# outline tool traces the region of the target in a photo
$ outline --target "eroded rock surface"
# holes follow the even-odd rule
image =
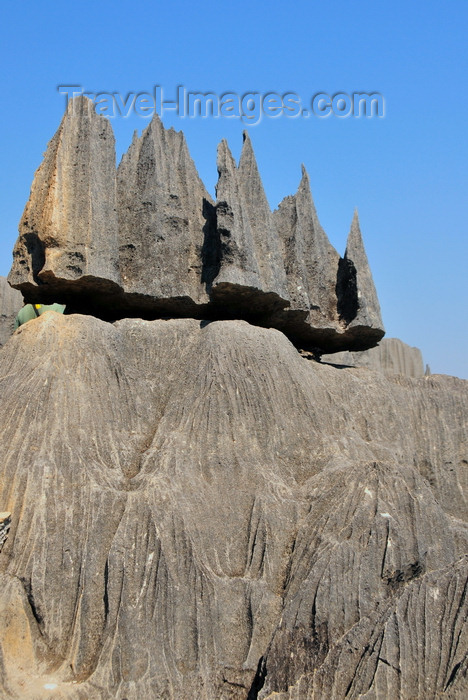
[[[116,171],[114,139],[109,121],[95,114],[92,103],[82,96],[72,100],[37,172],[22,219],[9,280],[29,301],[66,303],[68,309],[112,320],[130,316],[151,319],[166,317],[190,317],[208,320],[237,318],[283,331],[296,344],[319,352],[372,348],[384,334],[380,310],[357,220],[353,223],[344,259],[334,250],[318,220],[305,170],[296,195],[286,198],[273,214],[270,209],[247,133],[238,167],[225,141],[219,145],[217,199],[214,204],[199,177],[182,134],[164,128],[156,115],[140,137],[136,136]]]
[[[205,264],[209,254],[204,248],[213,216],[213,202],[200,179],[189,153],[183,134],[172,129],[166,130],[157,115],[139,138],[135,135],[129,150],[122,158],[117,175],[118,187],[120,268],[123,288],[129,304],[135,309],[151,299],[153,307],[159,302],[161,309],[188,315],[196,313],[198,305],[209,302],[203,281]]]
[[[5,277],[0,276],[0,347],[5,344],[13,332],[15,319],[18,312],[23,307],[23,298],[21,293],[11,287]]]
[[[82,295],[115,293],[119,289],[120,275],[118,264],[118,233],[116,203],[115,142],[110,121],[96,115],[93,104],[86,97],[78,97],[70,102],[58,130],[49,144],[42,163],[36,172],[29,199],[19,225],[19,237],[13,252],[13,265],[9,275],[10,284],[21,290],[28,301],[59,301],[78,293]]]
[[[324,365],[303,359],[283,334],[237,321],[157,320],[126,319],[111,325],[92,317],[48,313],[20,328],[0,353],[0,511],[11,513],[10,531],[0,555],[0,634],[2,698],[23,698],[216,700],[258,698],[463,698],[467,691],[467,427],[468,383],[443,375],[416,379]]]
[[[324,362],[347,366],[364,367],[377,370],[389,375],[396,374],[417,378],[425,376],[425,371],[422,354],[419,348],[410,346],[396,338],[383,338],[378,346],[362,352],[351,352],[347,351],[328,355],[323,355],[321,359]]]

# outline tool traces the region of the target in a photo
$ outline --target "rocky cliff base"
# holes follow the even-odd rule
[[[147,321],[126,319],[111,325],[92,317],[46,314],[22,327],[0,352],[0,510],[10,519],[0,556],[0,678],[2,698],[137,699],[147,698],[200,699],[461,698],[468,692],[467,583],[467,383],[451,377],[391,378],[361,369],[339,369],[303,359],[282,333],[235,321],[204,323],[195,320]]]

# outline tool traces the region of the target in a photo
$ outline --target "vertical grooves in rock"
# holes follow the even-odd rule
[[[5,666],[0,682],[6,699],[19,678],[27,684],[54,676],[73,700],[99,694],[138,700],[143,697],[216,699],[226,694],[255,698],[283,692],[286,697],[347,697],[371,693],[385,697],[432,697],[441,692],[461,692],[465,681],[467,595],[466,517],[460,449],[466,442],[466,387],[463,381],[447,377],[387,379],[378,373],[347,371],[303,360],[282,333],[231,320],[204,324],[192,319],[147,322],[130,318],[111,325],[89,316],[46,314],[20,329],[1,351],[0,380],[0,504],[11,516],[12,528],[0,554],[0,647]],[[9,635],[22,639],[20,660]]]

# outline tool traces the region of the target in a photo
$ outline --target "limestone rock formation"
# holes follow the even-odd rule
[[[238,321],[156,320],[123,319],[111,325],[91,316],[46,314],[20,328],[0,353],[0,511],[11,513],[11,528],[0,554],[0,695],[6,699],[66,698],[70,700],[190,700],[396,698],[465,698],[468,691],[467,503],[468,383],[445,375],[414,379],[350,368],[344,369],[305,360],[281,332]]]
[[[8,283],[6,277],[0,276],[0,347],[4,345],[13,332],[15,318],[18,312],[23,307],[23,298],[21,293],[11,287]]]
[[[123,157],[117,172],[120,266],[123,288],[130,303],[136,308],[151,299],[154,307],[159,302],[161,312],[167,311],[188,315],[197,313],[197,305],[209,302],[203,281],[204,238],[209,236],[210,214],[213,218],[213,202],[200,179],[189,153],[183,134],[172,129],[165,130],[157,114],[139,139],[136,134],[128,151]]]
[[[388,375],[399,374],[409,377],[419,378],[430,374],[430,370],[425,369],[422,354],[419,348],[410,346],[396,338],[383,338],[378,346],[362,352],[342,352],[322,356],[321,361],[338,365],[343,365],[353,367],[365,367],[376,370]]]
[[[218,149],[218,168],[219,178],[216,190],[217,199],[216,208],[217,231],[219,238],[219,266],[212,284],[212,297],[215,302],[228,306],[233,297],[244,313],[254,310],[253,316],[267,318],[277,308],[281,309],[289,304],[286,277],[279,240],[273,225],[272,216],[260,177],[249,137],[244,132],[244,143],[238,169],[226,142],[222,141]]]
[[[341,316],[353,329],[366,331],[368,327],[378,329],[382,326],[379,304],[376,291],[362,239],[357,211],[355,211],[348,239],[344,258],[341,262],[338,278],[339,311]]]
[[[207,320],[240,318],[265,327],[273,327],[283,331],[297,345],[323,352],[366,349],[375,345],[384,334],[380,310],[357,221],[353,223],[345,257],[341,259],[319,224],[305,170],[297,194],[286,198],[273,214],[268,204],[249,137],[245,134],[243,151],[238,168],[225,141],[219,145],[217,199],[214,204],[199,177],[182,134],[163,127],[157,115],[141,136],[136,136],[116,172],[114,139],[109,121],[95,114],[92,103],[84,96],[72,100],[36,174],[22,220],[9,281],[30,301],[66,303],[70,311],[91,313],[108,321],[130,316],[144,318],[189,317]]]
[[[29,199],[19,225],[20,234],[13,253],[14,259],[9,279],[12,285],[21,290],[28,301],[49,302],[68,297],[77,291],[82,295],[91,292],[95,295],[117,291],[120,280],[118,261],[118,237],[115,177],[115,148],[113,132],[108,120],[95,114],[93,104],[85,97],[78,97],[70,102],[58,130],[50,142],[41,165],[36,172]]]
[[[338,351],[344,348],[359,350],[374,346],[383,335],[383,327],[378,300],[369,293],[373,284],[362,242],[355,234],[355,226],[352,227],[345,258],[342,259],[330,243],[319,221],[311,194],[308,174],[303,166],[301,183],[296,194],[285,198],[274,213],[275,227],[282,242],[285,267],[291,304],[289,309],[279,313],[271,325],[280,329],[300,345],[314,346],[321,350],[327,347],[329,352]],[[363,289],[358,284],[356,268],[361,271],[358,281],[363,283]],[[347,272],[343,274],[343,265]]]

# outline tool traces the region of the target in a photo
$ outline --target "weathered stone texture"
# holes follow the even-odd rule
[[[48,313],[22,327],[0,353],[0,510],[11,512],[11,528],[0,555],[0,634],[2,698],[58,697],[91,700],[296,698],[461,698],[467,691],[467,488],[468,394],[466,381],[440,376],[416,379],[324,365],[303,359],[283,334],[237,321],[201,322],[189,319],[148,321],[127,318],[112,325],[91,317]],[[53,696],[43,689],[46,683],[58,685]]]
[[[388,375],[397,374],[417,378],[424,376],[425,372],[422,354],[418,348],[410,346],[396,338],[383,338],[378,346],[362,352],[351,352],[347,351],[328,355],[322,355],[322,362],[355,367],[365,367],[383,372]]]
[[[382,328],[382,322],[379,304],[375,287],[363,243],[357,211],[355,211],[348,239],[343,263],[346,268],[343,281],[339,278],[339,286],[343,285],[340,291],[342,297],[338,302],[343,308],[341,315],[349,324],[351,328],[362,328],[364,333],[368,327],[378,329]],[[355,304],[356,311],[354,316],[354,311],[350,314],[349,304]]]
[[[279,240],[273,226],[272,217],[260,177],[249,137],[244,132],[244,142],[239,167],[235,163],[226,141],[222,141],[218,149],[218,168],[219,178],[216,190],[217,200],[216,206],[217,232],[219,239],[219,268],[211,286],[213,300],[219,304],[229,305],[233,302],[245,313],[250,311],[253,316],[267,318],[276,308],[283,308],[289,304],[286,277]]]
[[[21,293],[11,287],[5,277],[0,276],[0,347],[4,345],[12,334],[14,326],[15,319],[18,312],[23,306],[23,298]]]
[[[164,128],[157,115],[139,138],[136,134],[116,173],[114,141],[109,121],[94,114],[92,102],[81,96],[71,102],[37,172],[22,220],[9,280],[30,301],[66,303],[69,310],[90,313],[108,321],[130,316],[152,319],[164,317],[193,317],[207,320],[240,318],[262,326],[280,329],[297,344],[320,352],[373,347],[384,334],[378,302],[357,222],[353,223],[345,259],[341,259],[320,225],[311,196],[309,180],[305,170],[296,195],[286,198],[273,214],[270,209],[247,133],[238,167],[224,140],[217,151],[219,178],[215,205],[199,177],[182,134]]]
[[[36,172],[29,199],[19,225],[19,237],[14,250],[14,262],[8,280],[32,300],[43,301],[59,301],[76,289],[82,293],[90,290],[95,294],[117,289],[120,278],[118,263],[118,239],[115,173],[115,148],[113,132],[109,120],[96,115],[92,104],[86,97],[78,97],[70,102],[58,130],[49,144],[42,163]]]
[[[193,307],[209,300],[203,282],[204,235],[208,236],[207,228],[210,224],[210,213],[213,209],[213,202],[200,179],[189,153],[183,134],[172,129],[166,130],[157,115],[139,138],[136,134],[128,151],[123,157],[118,169],[118,195],[120,266],[123,288],[126,293],[161,300],[174,298],[174,306],[184,301]]]

